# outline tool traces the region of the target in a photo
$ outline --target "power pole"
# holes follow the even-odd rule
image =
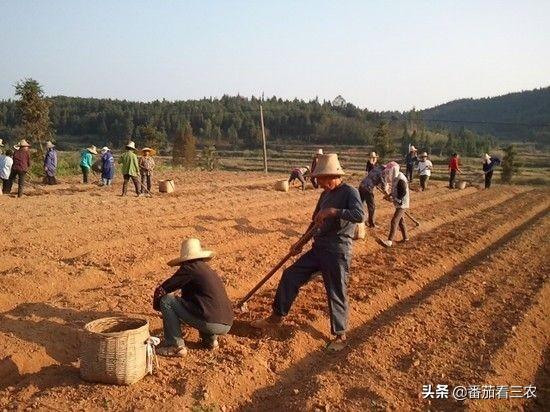
[[[264,173],[268,174],[267,157],[266,140],[264,123],[263,112],[262,104],[260,102],[260,116],[262,133],[263,149],[264,172]]]

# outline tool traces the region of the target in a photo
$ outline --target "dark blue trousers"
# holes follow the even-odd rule
[[[281,317],[287,315],[301,287],[307,283],[316,273],[321,272],[328,300],[330,316],[331,332],[336,335],[345,334],[347,326],[349,312],[347,290],[349,270],[351,259],[351,252],[337,251],[329,251],[322,249],[318,249],[314,247],[302,256],[292,265],[285,270],[279,283],[273,305],[274,312]]]

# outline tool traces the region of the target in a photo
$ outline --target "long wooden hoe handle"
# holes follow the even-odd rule
[[[237,303],[237,308],[240,308],[278,271],[293,255],[290,251],[278,262],[276,266],[271,269],[250,291]],[[318,226],[314,225],[300,238],[295,246],[302,247],[312,238],[317,227]]]

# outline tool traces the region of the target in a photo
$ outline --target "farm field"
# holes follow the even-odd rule
[[[244,295],[284,254],[306,228],[321,190],[278,192],[272,188],[275,180],[287,178],[286,168],[267,175],[256,172],[205,172],[161,171],[156,178],[173,177],[177,192],[150,198],[120,197],[120,177],[110,189],[78,183],[78,177],[70,177],[57,187],[33,186],[23,199],[0,196],[2,228],[0,270],[0,408],[23,410],[173,410],[185,407],[197,410],[449,410],[542,409],[550,404],[549,386],[550,296],[549,266],[550,190],[543,186],[495,186],[488,192],[472,185],[463,190],[448,190],[443,181],[432,180],[428,192],[412,192],[411,213],[423,223],[411,231],[411,241],[387,251],[375,242],[386,235],[393,208],[377,196],[379,229],[367,231],[367,239],[355,241],[349,289],[351,302],[349,347],[334,355],[323,350],[330,333],[322,282],[318,279],[302,290],[285,326],[264,333],[251,329],[249,321],[268,314],[277,275],[249,304],[250,312],[239,315],[230,334],[220,340],[220,349],[212,353],[198,348],[199,336],[192,331],[188,337],[189,355],[182,359],[159,359],[160,366],[154,374],[127,388],[82,382],[78,373],[79,330],[91,319],[120,314],[147,318],[153,335],[161,335],[161,320],[150,306],[154,287],[174,272],[164,263],[178,254],[181,240],[194,235],[217,254],[211,264],[221,275],[233,302]],[[424,384],[536,385],[538,398],[491,401],[424,400],[420,394]],[[361,173],[359,155],[343,154],[343,168],[357,171],[346,180],[357,186]]]

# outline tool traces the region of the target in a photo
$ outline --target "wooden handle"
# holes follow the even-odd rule
[[[251,290],[237,303],[237,307],[241,307],[273,276],[293,255],[293,254],[289,252],[268,272]],[[312,238],[314,233],[317,228],[317,225],[313,225],[296,243],[296,245],[303,246]]]

